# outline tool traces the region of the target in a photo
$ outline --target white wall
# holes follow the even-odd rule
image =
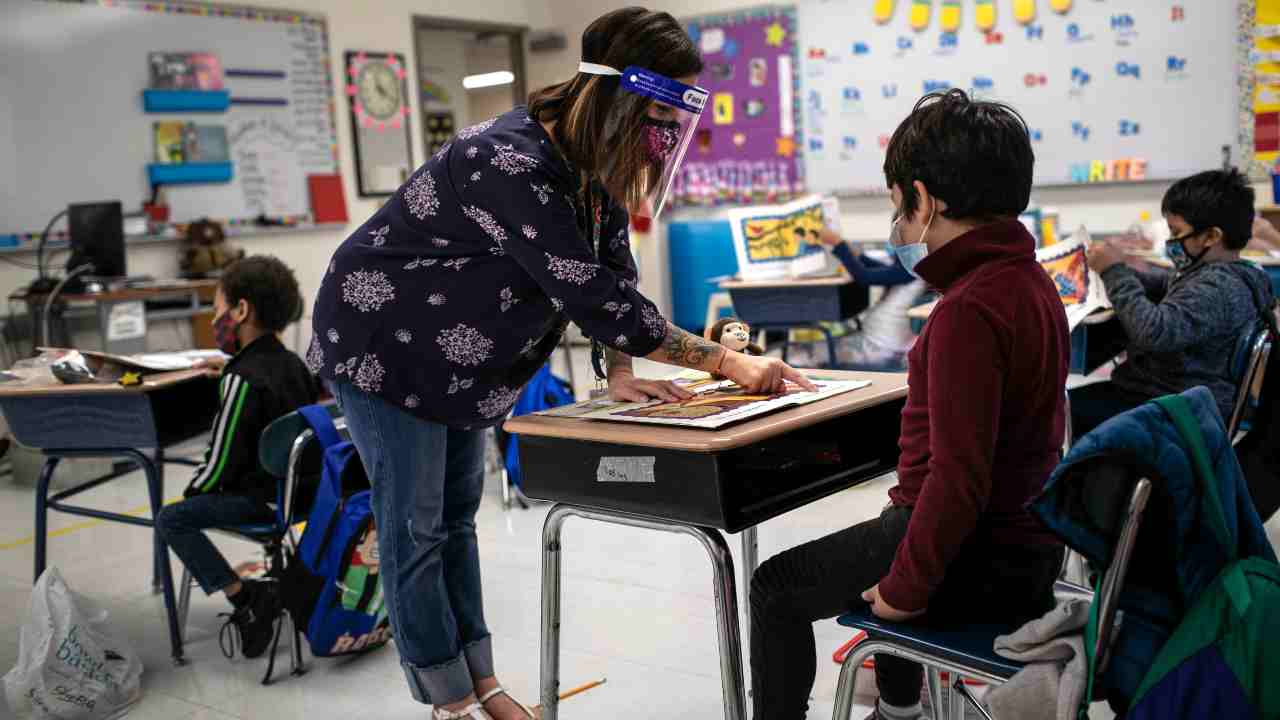
[[[418,83],[414,51],[412,19],[413,15],[545,27],[548,14],[547,0],[468,0],[465,4],[451,0],[378,0],[375,4],[345,0],[252,0],[252,6],[279,7],[327,15],[331,66],[335,79],[341,79],[344,51],[360,49],[403,53],[409,69],[408,86],[417,89]],[[361,200],[357,195],[347,99],[339,82],[333,88],[340,165],[351,225],[342,230],[237,238],[232,243],[250,253],[268,253],[279,257],[295,270],[309,307],[332,253],[350,231],[360,224],[380,206],[382,199]],[[130,274],[148,274],[163,278],[178,274],[178,243],[130,246],[128,260]],[[0,291],[5,297],[34,278],[34,271],[2,262],[6,257],[34,265],[34,255],[0,255]],[[421,120],[415,101],[410,133],[415,167],[424,160]],[[152,343],[172,346],[172,333],[165,329]],[[310,339],[309,311],[300,340],[303,349]],[[77,108],[69,101],[69,111],[83,113],[86,108]]]

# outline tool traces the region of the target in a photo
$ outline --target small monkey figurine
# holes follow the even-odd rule
[[[732,317],[727,317],[721,319],[705,332],[705,338],[724,345],[728,350],[758,356],[763,354],[763,349],[750,341],[750,326],[742,320]],[[712,373],[713,377],[717,379],[724,379],[720,375]]]

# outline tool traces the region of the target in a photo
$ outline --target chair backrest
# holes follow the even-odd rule
[[[300,413],[294,412],[277,419],[264,430],[259,443],[259,462],[265,470],[280,481],[278,492],[278,516],[283,524],[290,524],[306,513],[308,507],[294,507],[301,500],[299,490],[303,480],[307,478],[319,479],[322,465],[321,448],[315,440],[314,432]],[[336,402],[324,403],[340,434],[346,439],[346,423]]]
[[[1112,559],[1102,578],[1095,601],[1098,605],[1098,630],[1093,652],[1097,660],[1096,673],[1099,677],[1106,669],[1110,651],[1116,628],[1116,618],[1120,593],[1126,579],[1141,523],[1151,493],[1152,483],[1146,478],[1140,478],[1134,485],[1125,512]]]
[[[1238,382],[1237,393],[1231,417],[1227,419],[1227,436],[1232,439],[1233,444],[1239,441],[1247,431],[1248,423],[1259,404],[1264,380],[1266,367],[1272,347],[1272,342],[1269,329],[1263,328],[1245,337],[1233,363],[1233,367],[1238,370]]]

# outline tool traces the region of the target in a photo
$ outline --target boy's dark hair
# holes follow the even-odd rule
[[[275,333],[282,331],[291,323],[301,319],[303,307],[299,286],[293,271],[276,257],[261,255],[255,255],[237,261],[224,270],[219,282],[219,286],[228,304],[233,306],[243,299],[251,306],[255,323],[265,331]]]
[[[1016,109],[1001,103],[971,100],[962,90],[955,89],[942,93],[930,93],[919,100],[912,112],[896,129],[887,148],[884,170],[888,187],[898,186],[902,193],[902,213],[909,214],[916,212],[918,197],[912,183],[920,180],[932,195],[946,202],[947,208],[941,215],[954,220],[973,218],[983,220],[1020,215],[1029,204],[1033,176],[1034,156],[1026,123]]]
[[[1251,237],[1254,214],[1255,191],[1240,170],[1233,168],[1229,170],[1216,170],[1203,172],[1181,179],[1169,188],[1163,197],[1161,209],[1164,215],[1175,214],[1181,216],[1197,233],[1215,227],[1223,231],[1225,247],[1234,250],[1244,249]]]
[[[601,179],[612,198],[630,207],[637,205],[659,179],[653,162],[649,159],[642,140],[648,108],[654,101],[620,91],[620,77],[578,73],[569,80],[534,91],[528,99],[528,114],[542,122],[555,121],[555,141],[568,160],[579,170]],[[671,14],[626,6],[595,19],[582,34],[582,61],[610,66],[620,71],[633,65],[673,78],[699,74],[703,68],[700,52],[683,27]]]

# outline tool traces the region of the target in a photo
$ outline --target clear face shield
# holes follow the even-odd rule
[[[616,109],[618,117],[629,117],[633,113],[644,112],[644,131],[642,139],[653,177],[644,207],[632,209],[634,213],[656,219],[664,206],[671,186],[695,131],[697,123],[709,97],[708,91],[632,65],[621,72],[610,67],[584,62],[578,67],[581,73],[621,77]]]

